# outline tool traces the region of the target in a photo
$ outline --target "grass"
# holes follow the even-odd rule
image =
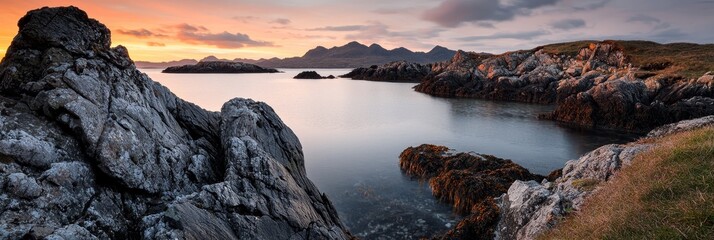
[[[677,76],[688,78],[697,78],[709,71],[714,71],[714,44],[702,44],[680,43],[661,44],[648,41],[625,41],[607,40],[606,43],[614,43],[616,47],[622,50],[633,65],[647,72]],[[577,55],[580,49],[588,47],[592,43],[597,43],[597,41],[579,41],[546,45],[539,48],[550,54],[573,56]]]
[[[583,191],[591,191],[595,189],[599,183],[599,181],[595,179],[592,179],[587,178],[583,179],[578,179],[573,181],[572,184],[575,187]]]
[[[544,234],[541,239],[714,239],[714,126],[703,129],[677,134],[655,141],[660,146],[652,150],[638,155],[631,166],[623,168],[612,180],[608,182],[588,199],[580,212],[570,215],[553,230]]]

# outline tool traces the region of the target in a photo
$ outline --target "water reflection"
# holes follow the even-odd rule
[[[536,119],[538,114],[552,110],[549,106],[465,99],[451,99],[437,98],[415,92],[410,88],[415,84],[403,83],[386,83],[340,79],[296,80],[291,78],[303,69],[288,70],[275,74],[162,74],[156,70],[146,70],[148,74],[183,98],[210,110],[218,111],[223,103],[236,96],[250,98],[270,104],[282,119],[298,136],[302,144],[309,178],[330,197],[342,219],[354,234],[370,239],[409,239],[444,231],[459,218],[451,214],[449,206],[437,202],[432,196],[428,187],[404,177],[398,167],[398,156],[405,147],[428,143],[445,145],[461,151],[474,151],[511,159],[537,173],[545,174],[554,169],[561,168],[564,162],[604,144],[628,140],[620,135],[599,131],[579,131],[562,127],[555,123]],[[349,69],[317,69],[321,75],[338,75],[346,73]]]

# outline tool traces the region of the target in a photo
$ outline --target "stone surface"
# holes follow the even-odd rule
[[[212,61],[201,61],[196,64],[190,65],[174,66],[168,67],[161,72],[166,73],[276,73],[280,71],[272,68],[265,68],[252,64],[240,62],[236,62]]]
[[[419,82],[431,72],[431,64],[424,65],[415,63],[409,63],[405,61],[398,61],[385,64],[381,66],[374,65],[367,68],[357,68],[346,74],[339,77],[363,80],[395,82]]]
[[[20,29],[0,66],[0,184],[4,191],[0,192],[0,239],[175,239],[239,239],[345,239],[350,237],[330,202],[306,176],[301,146],[296,136],[266,104],[246,99],[234,99],[225,104],[221,112],[210,112],[178,98],[167,89],[135,69],[124,47],[110,48],[108,29],[75,7],[34,9],[19,21]]]

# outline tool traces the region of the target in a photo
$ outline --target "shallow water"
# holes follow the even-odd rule
[[[409,239],[444,231],[459,219],[451,212],[449,206],[439,203],[433,198],[427,185],[411,180],[399,171],[398,156],[406,147],[427,143],[446,145],[458,151],[473,151],[510,159],[536,173],[545,174],[562,167],[565,162],[604,144],[626,142],[633,136],[610,132],[574,130],[549,121],[535,119],[537,115],[552,110],[551,106],[468,99],[450,99],[433,97],[412,91],[413,83],[391,83],[338,79],[300,80],[291,78],[305,69],[283,69],[284,73],[268,74],[164,74],[155,69],[143,69],[150,77],[166,86],[180,97],[209,110],[219,111],[223,103],[234,97],[243,97],[265,102],[272,106],[285,123],[297,134],[303,146],[306,170],[310,179],[332,200],[342,219],[355,235],[372,239]],[[314,69],[323,76],[349,73],[349,69]]]

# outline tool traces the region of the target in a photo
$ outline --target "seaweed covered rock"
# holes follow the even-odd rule
[[[385,64],[381,66],[373,65],[366,68],[357,68],[346,74],[339,77],[361,80],[364,80],[394,82],[413,82],[418,83],[431,72],[431,64],[424,65],[416,63],[411,63],[404,61],[398,61]]]
[[[166,68],[161,72],[166,73],[276,73],[280,71],[272,68],[265,68],[252,64],[240,62],[226,61],[201,61],[196,64],[190,65],[174,66]]]
[[[301,146],[297,138],[268,105],[245,99],[234,99],[225,104],[221,112],[210,112],[181,99],[136,69],[123,46],[111,48],[109,30],[75,6],[32,10],[18,22],[19,30],[0,66],[0,188],[0,239],[263,239],[268,238],[345,239],[350,237],[330,202],[306,176]]]
[[[540,180],[545,177],[533,174],[527,170],[509,160],[501,159],[493,156],[473,153],[455,153],[443,146],[424,144],[417,147],[409,147],[400,154],[400,167],[407,175],[424,180],[429,180],[434,196],[445,202],[452,204],[456,212],[467,216],[442,238],[459,238],[479,236],[483,239],[489,239],[493,237],[494,229],[498,221],[499,212],[496,203],[493,199],[506,192],[509,186],[516,180]]]

